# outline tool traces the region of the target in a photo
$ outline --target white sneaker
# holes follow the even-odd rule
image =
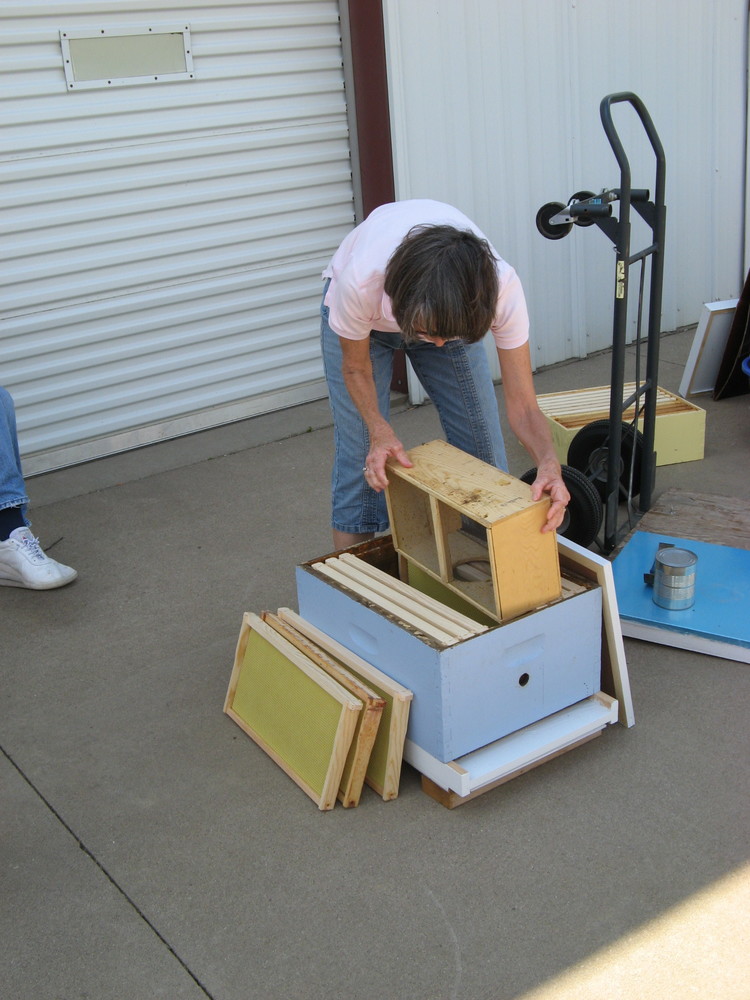
[[[78,575],[75,570],[48,557],[42,549],[38,540],[26,526],[13,529],[7,541],[0,541],[0,586],[12,586],[40,590],[52,589],[64,586],[73,581]]]

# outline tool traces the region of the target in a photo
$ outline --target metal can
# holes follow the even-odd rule
[[[682,610],[692,607],[695,602],[697,556],[690,550],[673,546],[665,547],[657,551],[654,564],[653,597],[654,604],[669,610]]]

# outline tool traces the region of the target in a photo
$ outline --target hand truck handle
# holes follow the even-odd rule
[[[656,158],[656,172],[654,202],[658,206],[664,203],[665,154],[660,140],[649,114],[642,101],[634,93],[622,92],[609,95],[603,98],[600,105],[600,114],[603,127],[621,170],[621,200],[626,200],[629,205],[631,199],[630,178],[630,165],[612,119],[611,106],[616,103],[630,103],[638,114],[650,142]]]

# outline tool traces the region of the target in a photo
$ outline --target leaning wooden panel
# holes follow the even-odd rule
[[[248,612],[244,616],[224,709],[225,713],[234,721],[324,810],[333,809],[362,704],[256,615]]]
[[[404,747],[412,697],[412,692],[326,634],[290,609],[280,607],[278,614],[281,620],[290,624],[361,679],[384,699],[385,705],[366,775],[366,783],[386,800],[394,799],[398,794]]]
[[[344,667],[325,654],[320,648],[291,625],[270,612],[263,612],[263,620],[347,690],[363,704],[344,770],[338,796],[344,807],[356,807],[359,803],[366,774],[385,704],[385,700]]]
[[[613,572],[611,563],[602,557],[561,536],[558,541],[561,565],[569,567],[583,576],[596,581],[602,589],[602,690],[617,699],[619,707],[619,723],[627,728],[635,725],[634,712]]]

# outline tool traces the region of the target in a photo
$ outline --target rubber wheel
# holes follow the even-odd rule
[[[571,498],[562,523],[557,530],[560,535],[584,547],[588,547],[598,535],[603,519],[603,507],[601,499],[596,489],[582,472],[568,465],[562,465],[562,477]],[[523,482],[530,484],[536,479],[537,468],[532,468],[520,477]]]
[[[579,191],[572,195],[568,203],[569,205],[576,202],[585,201],[596,196],[594,192],[586,191]],[[581,218],[575,220],[574,224],[580,227],[587,227],[595,224],[595,220],[591,218]]]
[[[602,500],[606,502],[606,490],[608,466],[610,421],[606,420],[598,420],[586,425],[575,436],[570,443],[567,458],[567,464],[582,472],[594,485]],[[619,480],[621,495],[627,497],[628,493],[631,465],[634,461],[631,497],[635,497],[640,493],[641,459],[643,451],[643,435],[628,424],[622,423]]]
[[[573,223],[557,224],[552,224],[550,221],[556,214],[567,207],[562,203],[552,202],[541,207],[537,213],[536,218],[536,226],[541,235],[550,240],[556,240],[564,238],[572,231]]]

